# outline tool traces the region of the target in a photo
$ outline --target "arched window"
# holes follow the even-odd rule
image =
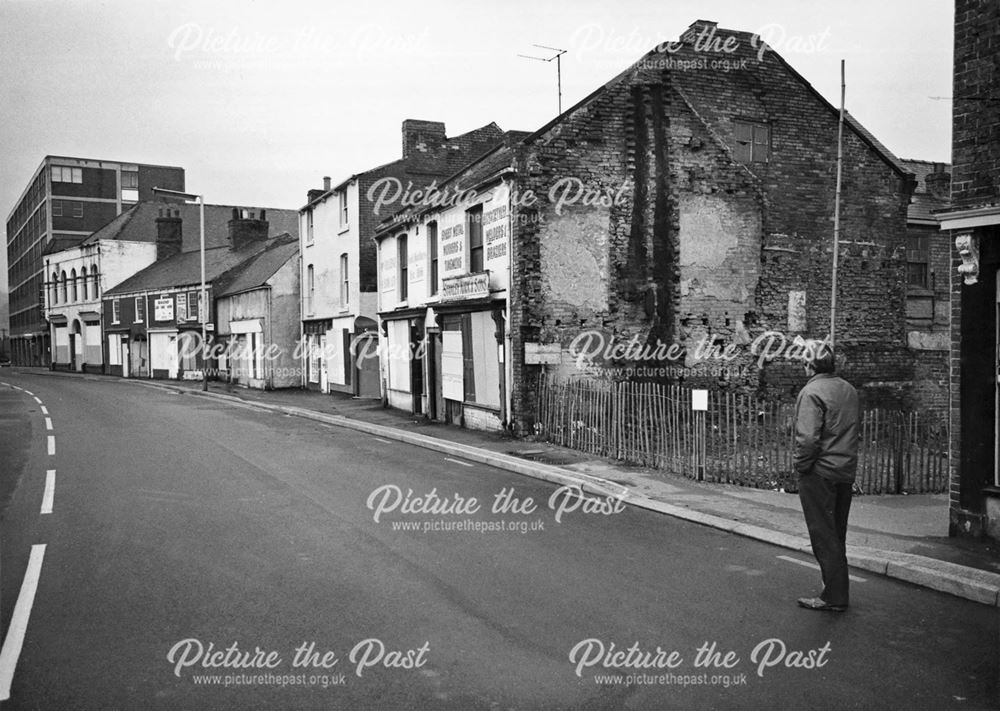
[[[75,302],[78,300],[78,291],[77,274],[75,268],[71,270],[71,285],[72,301]]]
[[[51,276],[50,289],[50,302],[54,304],[58,303],[58,283],[59,277],[57,272],[53,271]]]
[[[99,299],[101,295],[99,289],[99,278],[98,271],[96,265],[92,265],[91,269],[92,279],[92,299]]]
[[[89,290],[88,279],[88,271],[86,267],[83,267],[81,273],[80,279],[82,288],[81,292],[82,300],[85,301],[89,300],[88,294]]]
[[[60,300],[63,304],[67,302],[67,276],[64,270],[61,272],[60,287]]]

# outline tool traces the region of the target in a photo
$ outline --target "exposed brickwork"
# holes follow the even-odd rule
[[[963,263],[952,243],[949,247],[953,258],[950,273],[951,295],[950,402],[951,421],[950,492],[950,533],[980,536],[990,529],[984,490],[992,483],[995,466],[994,447],[996,414],[992,392],[995,387],[995,353],[991,337],[995,337],[995,276],[1000,254],[995,246],[1000,230],[995,226],[976,229],[972,234],[979,247],[979,284],[966,285],[956,269]],[[952,209],[971,209],[1000,202],[1000,102],[996,91],[1000,77],[1000,5],[993,0],[955,0],[952,174],[951,197]]]
[[[805,325],[789,335],[824,336],[829,328],[830,295],[838,114],[775,54],[766,51],[760,59],[747,34],[718,30],[719,37],[735,36],[740,48],[725,57],[737,69],[681,68],[677,61],[697,62],[706,57],[690,44],[674,55],[650,55],[586,101],[524,142],[517,159],[518,193],[536,196],[535,205],[515,205],[511,328],[514,334],[514,363],[522,364],[524,342],[559,343],[565,348],[581,331],[598,330],[608,338],[657,342],[740,344],[745,375],[724,381],[698,371],[684,382],[721,387],[761,388],[767,394],[791,396],[805,380],[799,363],[771,363],[758,372],[747,341],[769,329],[789,333],[789,292],[805,292]],[[912,185],[895,159],[878,151],[869,136],[845,128],[844,179],[842,187],[837,339],[846,360],[845,375],[866,388],[869,401],[880,404],[913,402],[917,359],[907,347],[905,327],[906,215]],[[737,120],[770,126],[769,160],[743,165],[735,159]],[[532,428],[535,383],[542,366],[515,368],[514,418],[522,432]],[[563,205],[559,212],[549,190],[561,179],[576,179],[595,195],[613,198],[596,204]]]

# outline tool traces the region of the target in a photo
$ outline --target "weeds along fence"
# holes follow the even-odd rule
[[[750,395],[709,390],[707,411],[692,410],[692,389],[682,386],[588,380],[557,381],[543,376],[538,389],[537,434],[549,442],[590,453],[705,481],[731,483],[759,488],[780,488],[794,481],[792,465],[794,405],[763,400]],[[861,439],[856,490],[867,494],[896,493],[935,493],[947,490],[947,429],[945,423],[924,413],[882,409],[865,409],[862,414]]]

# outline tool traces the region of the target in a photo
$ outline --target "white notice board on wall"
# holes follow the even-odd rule
[[[462,333],[458,331],[442,331],[442,393],[444,398],[460,401],[464,400],[464,365],[462,345]]]

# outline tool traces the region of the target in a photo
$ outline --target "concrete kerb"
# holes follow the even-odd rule
[[[331,415],[301,408],[247,401],[234,396],[179,389],[184,392],[257,406],[263,409],[346,428],[418,446],[560,485],[576,486],[590,495],[619,497],[627,504],[806,554],[811,555],[811,545],[807,539],[665,503],[631,491],[621,485],[596,477],[575,472],[571,474],[559,468],[436,438],[337,415]],[[849,564],[854,567],[911,583],[991,606],[1000,606],[1000,575],[977,571],[987,582],[973,580],[961,574],[964,567],[911,555],[904,561],[890,559],[876,551],[851,546],[848,553]],[[931,566],[952,568],[950,572],[937,569]]]
[[[811,545],[803,538],[661,502],[630,490],[614,482],[576,472],[570,473],[559,468],[432,437],[337,415],[331,415],[301,408],[251,401],[230,395],[125,379],[125,381],[182,394],[191,394],[225,401],[232,404],[285,414],[383,437],[475,461],[526,476],[562,485],[576,486],[586,493],[601,496],[619,496],[627,504],[806,554],[811,555]],[[975,569],[972,576],[966,567],[910,554],[897,554],[849,545],[848,559],[850,566],[987,605],[1000,607],[1000,575]]]

